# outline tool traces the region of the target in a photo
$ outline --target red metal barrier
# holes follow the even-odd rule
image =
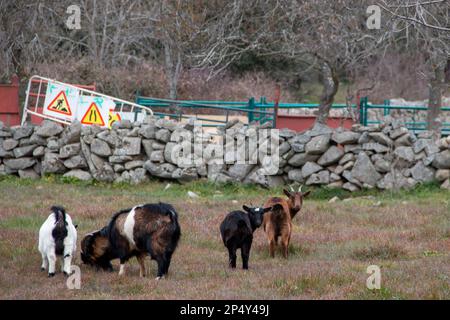
[[[282,115],[278,114],[276,121],[276,128],[280,129],[287,128],[300,132],[310,129],[314,124],[316,117],[314,116],[309,116],[287,115]],[[349,130],[354,123],[351,118],[329,117],[327,123],[328,127],[334,128],[343,127]]]
[[[13,75],[11,78],[11,84],[0,84],[0,120],[4,123],[9,126],[20,125],[19,102],[19,79],[17,75]]]

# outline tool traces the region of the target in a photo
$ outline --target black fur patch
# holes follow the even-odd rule
[[[64,251],[64,240],[67,236],[68,232],[67,227],[66,216],[65,209],[60,206],[52,206],[51,209],[55,217],[55,226],[52,232],[52,236],[55,242],[55,255],[62,255]]]

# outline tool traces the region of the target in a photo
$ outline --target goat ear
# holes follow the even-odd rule
[[[244,204],[242,208],[247,212],[250,212],[250,208],[245,205]]]
[[[302,193],[302,196],[305,197],[309,196],[311,192],[311,190],[308,191],[304,193]]]
[[[272,210],[274,208],[272,207],[268,207],[263,209],[263,213],[265,213]]]
[[[283,191],[286,196],[291,197],[291,194],[288,190],[284,189],[283,190]]]

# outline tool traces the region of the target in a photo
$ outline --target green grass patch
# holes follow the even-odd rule
[[[351,257],[356,260],[364,261],[383,260],[389,260],[402,258],[406,257],[407,253],[401,248],[397,246],[388,244],[373,246],[359,248],[355,249],[351,254]]]

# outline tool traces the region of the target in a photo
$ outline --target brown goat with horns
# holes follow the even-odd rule
[[[275,253],[275,247],[278,243],[278,239],[281,235],[281,243],[283,256],[288,259],[288,251],[292,228],[292,220],[299,211],[301,210],[303,202],[303,198],[309,195],[310,191],[303,193],[301,192],[302,186],[296,192],[290,185],[291,191],[283,189],[284,194],[289,198],[285,199],[278,197],[273,197],[267,200],[264,207],[272,207],[272,210],[264,215],[263,226],[268,238],[269,246],[269,252],[271,257],[274,257]]]

